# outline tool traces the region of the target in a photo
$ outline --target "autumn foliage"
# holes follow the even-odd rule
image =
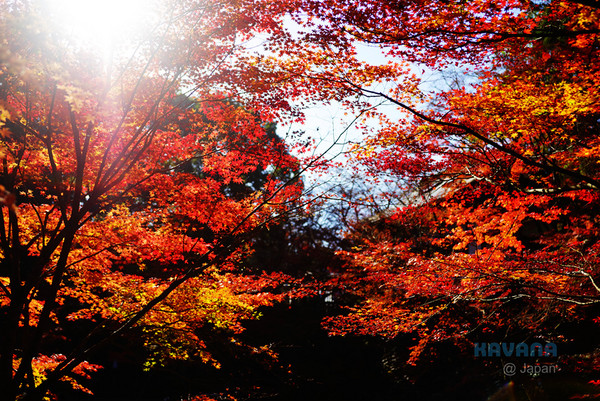
[[[224,333],[222,340],[235,342],[246,321],[259,317],[259,308],[306,295],[325,294],[343,310],[322,322],[330,334],[413,338],[407,358],[408,366],[434,359],[439,344],[450,344],[468,354],[472,342],[530,338],[556,342],[572,340],[560,327],[598,321],[600,244],[598,234],[600,202],[600,9],[596,1],[452,1],[322,0],[156,1],[139,31],[111,37],[104,48],[75,36],[48,1],[0,1],[0,320],[0,399],[47,399],[58,384],[89,392],[85,384],[100,367],[87,357],[115,338],[131,335],[146,348],[145,369],[190,359],[220,367],[201,334],[206,326]],[[330,275],[318,284],[286,275],[256,261],[274,263],[259,246],[309,247],[286,218],[291,212],[308,213],[301,173],[309,167],[327,165],[319,155],[301,158],[310,141],[291,128],[286,142],[276,134],[275,125],[304,123],[303,108],[333,102],[357,119],[366,139],[354,146],[343,166],[395,184],[399,192],[372,191],[390,200],[402,199],[408,206],[381,210],[367,219],[326,216],[349,223],[341,240],[322,240],[336,250],[340,261],[316,261],[321,279],[327,263]],[[449,70],[459,78],[434,89],[425,74],[436,79]],[[271,227],[285,227],[288,231],[276,240],[263,233]],[[366,202],[349,197],[341,200],[362,209]],[[77,336],[64,335],[66,327],[82,327]],[[275,354],[266,346],[257,352],[275,360]],[[391,114],[377,107],[383,103],[396,108]],[[369,48],[378,55],[372,59],[360,53]],[[581,361],[564,359],[569,369]],[[593,368],[593,357],[583,359]]]
[[[345,11],[336,26],[363,41],[379,44],[389,56],[412,60],[434,69],[454,64],[469,78],[426,96],[427,105],[419,105],[403,100],[394,90],[386,92],[347,82],[361,94],[389,101],[406,114],[394,121],[388,117],[363,145],[356,147],[356,160],[375,176],[392,177],[412,196],[413,204],[355,223],[348,235],[352,248],[342,252],[347,268],[338,272],[333,285],[361,299],[344,315],[331,318],[324,323],[333,333],[376,333],[391,338],[407,333],[417,337],[408,362],[415,364],[422,358],[434,358],[436,345],[448,342],[468,351],[471,343],[501,335],[517,341],[531,337],[545,341],[569,341],[559,327],[576,322],[590,322],[596,318],[599,295],[598,278],[599,142],[599,57],[600,11],[594,2],[436,2],[407,2],[403,5],[377,1],[366,4],[365,9]],[[367,14],[382,16],[385,29],[373,25],[381,20],[365,18]]]
[[[269,22],[259,26],[240,8],[214,3],[163,2],[150,26],[132,42],[114,39],[109,60],[97,49],[79,43],[52,19],[42,19],[45,2],[3,2],[0,23],[3,38],[0,77],[2,211],[0,215],[2,332],[0,339],[0,376],[3,399],[43,399],[59,381],[69,381],[74,388],[89,391],[78,381],[101,367],[86,362],[86,355],[104,342],[134,328],[150,351],[147,367],[159,365],[165,360],[196,358],[218,366],[196,333],[205,324],[224,330],[232,335],[241,331],[240,320],[257,317],[256,309],[283,298],[279,285],[292,279],[281,274],[237,275],[239,263],[252,252],[249,240],[254,230],[267,227],[287,212],[302,193],[299,161],[290,155],[287,145],[275,134],[271,118],[290,112],[262,93],[260,70],[249,77],[242,76],[252,65],[234,54],[240,50],[235,37],[269,28]],[[62,333],[69,322],[79,322],[90,331],[81,338],[65,338]]]

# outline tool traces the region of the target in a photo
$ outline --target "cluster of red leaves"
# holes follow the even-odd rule
[[[340,253],[347,263],[331,284],[358,297],[361,301],[349,308],[348,314],[327,319],[325,324],[334,334],[355,333],[393,337],[401,333],[415,333],[420,340],[412,351],[410,362],[415,362],[428,345],[443,340],[461,343],[480,340],[493,332],[518,333],[524,330],[549,341],[559,338],[549,322],[590,320],[596,316],[591,306],[600,302],[599,240],[600,160],[599,147],[600,9],[571,2],[409,2],[395,3],[373,1],[351,11],[349,2],[333,26],[365,41],[380,43],[392,55],[438,67],[457,62],[476,73],[479,81],[463,86],[455,86],[434,95],[432,111],[419,111],[392,92],[377,92],[365,87],[361,93],[384,98],[414,115],[396,123],[387,122],[362,146],[356,146],[357,159],[374,175],[392,175],[410,191],[414,206],[388,212],[354,224],[347,237],[355,246]],[[364,19],[368,11],[379,18]]]
[[[79,371],[84,355],[65,346],[68,358],[39,355],[46,338],[60,338],[61,326],[70,321],[96,321],[109,337],[133,327],[143,332],[143,340],[154,352],[148,366],[170,359],[197,357],[217,365],[196,333],[203,326],[217,327],[233,335],[243,330],[241,321],[257,317],[258,308],[284,299],[283,282],[291,288],[300,285],[287,275],[239,276],[238,268],[252,251],[250,240],[255,230],[267,227],[294,208],[303,192],[299,162],[275,133],[273,117],[299,118],[283,98],[293,85],[281,84],[283,72],[258,66],[256,58],[239,40],[260,33],[281,37],[282,12],[276,4],[249,1],[223,2],[164,1],[154,4],[161,19],[143,35],[116,40],[110,62],[96,49],[85,48],[54,20],[52,11],[44,19],[38,2],[0,2],[0,31],[7,40],[0,44],[0,153],[1,159],[0,232],[2,332],[0,355],[0,385],[7,400],[24,393],[41,399],[52,383]]]

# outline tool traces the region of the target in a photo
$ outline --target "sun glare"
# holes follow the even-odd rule
[[[156,0],[46,0],[47,9],[51,12],[52,16],[62,31],[76,42],[93,46],[106,54],[114,44],[140,33],[149,26],[152,19],[153,8],[156,4]]]

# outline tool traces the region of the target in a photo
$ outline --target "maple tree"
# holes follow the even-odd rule
[[[167,0],[154,3],[144,29],[113,39],[103,51],[73,36],[47,1],[1,1],[0,92],[1,175],[0,274],[2,332],[0,336],[0,385],[4,399],[43,399],[60,380],[83,391],[86,376],[101,367],[86,361],[86,355],[107,340],[134,328],[149,350],[148,368],[172,359],[198,358],[218,366],[198,333],[205,324],[225,329],[232,335],[242,330],[241,321],[256,316],[257,308],[283,299],[280,284],[299,281],[280,273],[239,274],[243,269],[256,273],[265,253],[252,258],[253,244],[274,242],[255,233],[286,221],[279,217],[302,205],[301,163],[274,133],[273,122],[302,122],[302,107],[335,100],[354,116],[379,118],[376,126],[358,123],[370,136],[353,150],[354,160],[374,175],[392,177],[415,200],[412,206],[382,212],[374,219],[356,221],[344,241],[353,245],[338,253],[346,262],[329,284],[359,300],[348,314],[333,317],[324,322],[332,333],[418,334],[409,362],[415,362],[445,339],[462,346],[478,335],[524,330],[554,341],[559,336],[555,322],[593,320],[598,296],[598,143],[599,93],[598,43],[600,12],[597,1],[363,1],[329,0],[203,2]],[[478,80],[428,94],[417,71],[446,69],[452,66],[474,73]],[[91,328],[80,338],[64,338],[62,329],[75,321]],[[378,112],[371,101],[386,101],[401,110],[395,117]],[[383,60],[363,60],[358,44],[375,47]]]
[[[146,363],[150,367],[169,359],[198,358],[218,366],[196,333],[203,325],[211,325],[234,334],[242,331],[241,320],[256,317],[258,308],[284,298],[279,285],[294,279],[278,273],[237,275],[237,265],[252,252],[250,239],[254,231],[273,223],[297,205],[303,190],[299,160],[291,156],[287,145],[274,134],[273,119],[299,117],[281,97],[290,87],[275,84],[276,77],[257,66],[256,56],[246,55],[244,41],[258,32],[277,33],[276,12],[253,9],[254,3],[159,1],[145,30],[112,42],[109,56],[72,36],[67,28],[60,26],[53,9],[43,2],[3,1],[1,6],[0,28],[2,32],[0,86],[2,186],[0,294],[1,312],[0,386],[3,399],[45,399],[59,382],[68,382],[73,388],[85,391],[84,380],[101,367],[86,361],[86,356],[105,341],[135,328],[152,354]],[[62,334],[72,321],[90,329],[80,338],[67,338]]]
[[[335,36],[340,41],[356,40],[381,46],[383,56],[400,64],[409,61],[434,70],[454,65],[477,76],[477,80],[432,93],[419,92],[419,75],[398,76],[388,90],[366,85],[350,74],[331,77],[332,81],[367,98],[382,99],[400,108],[399,117],[383,116],[366,143],[355,147],[355,160],[376,176],[388,177],[401,183],[413,198],[413,205],[384,212],[374,218],[356,222],[347,236],[354,246],[340,253],[346,260],[346,268],[337,271],[333,286],[361,299],[345,315],[331,317],[324,323],[333,334],[378,334],[391,338],[407,332],[417,336],[409,361],[415,363],[445,340],[468,351],[468,344],[502,333],[517,339],[532,335],[547,341],[564,341],[557,324],[596,320],[597,309],[592,307],[600,301],[598,283],[598,192],[600,185],[598,149],[600,72],[598,64],[600,10],[597,2],[548,1],[462,2],[362,2],[359,8],[341,0],[315,4],[316,15],[328,21],[317,28],[323,37]]]

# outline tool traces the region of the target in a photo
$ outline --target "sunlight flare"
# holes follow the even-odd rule
[[[115,44],[124,42],[133,37],[141,35],[153,24],[157,0],[46,0],[45,5],[57,27],[71,40],[78,45],[91,46],[106,54],[111,52]]]

